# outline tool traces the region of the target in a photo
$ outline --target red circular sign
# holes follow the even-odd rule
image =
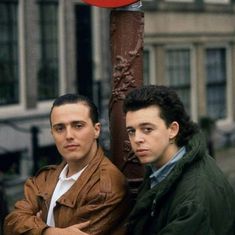
[[[86,3],[94,6],[101,7],[110,8],[114,8],[126,6],[134,3],[140,1],[138,0],[82,0]]]

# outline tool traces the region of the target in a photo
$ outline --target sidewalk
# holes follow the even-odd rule
[[[215,154],[216,161],[218,165],[225,174],[227,176],[228,180],[234,189],[235,191],[235,147],[229,147],[231,148],[226,148],[219,150],[216,151]]]

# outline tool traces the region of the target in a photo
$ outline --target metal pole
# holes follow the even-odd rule
[[[139,8],[142,3],[139,2],[127,7],[116,9],[111,11],[111,20],[110,18],[111,26],[110,32],[111,42],[111,50],[113,70],[112,78],[112,92],[110,100],[109,113],[110,121],[111,143],[111,154],[114,164],[118,166],[121,169],[128,179],[131,191],[135,194],[139,184],[142,180],[143,172],[143,168],[139,163],[136,157],[131,150],[130,143],[126,134],[125,121],[125,117],[122,110],[123,101],[127,93],[132,89],[142,85],[143,77],[143,45],[144,23],[144,15]]]

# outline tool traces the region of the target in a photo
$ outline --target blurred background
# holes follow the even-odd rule
[[[100,120],[103,126],[101,138],[101,143],[108,153],[110,144],[108,112],[109,99],[111,94],[112,72],[110,49],[110,9],[105,9],[88,6],[77,0],[0,0],[0,217],[0,221],[22,195],[22,186],[26,178],[36,172],[41,166],[58,162],[60,157],[54,146],[50,133],[49,118],[49,113],[52,102],[58,95],[70,92],[75,92],[88,96],[94,100],[100,111]],[[145,19],[144,44],[144,84],[161,84],[173,87],[182,99],[192,119],[200,124],[206,134],[208,143],[208,149],[228,177],[231,184],[235,187],[235,62],[235,0],[142,0]]]

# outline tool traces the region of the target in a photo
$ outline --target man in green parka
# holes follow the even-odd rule
[[[151,85],[135,89],[128,94],[124,102],[124,111],[126,115],[126,127],[132,148],[141,163],[146,166],[146,173],[144,181],[139,190],[135,205],[129,217],[128,224],[128,235],[235,235],[235,195],[232,188],[221,171],[217,166],[214,159],[208,155],[206,147],[206,142],[197,125],[191,121],[182,103],[176,93],[172,90],[164,86],[159,86]]]

